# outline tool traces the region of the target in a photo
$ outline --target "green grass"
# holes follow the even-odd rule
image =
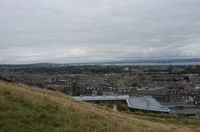
[[[132,113],[128,114],[121,112],[114,112],[110,109],[89,104],[82,102],[76,101],[60,93],[36,88],[31,88],[27,86],[19,84],[7,83],[0,81],[0,132],[47,132],[51,131],[56,132],[95,132],[127,132],[131,131],[154,132],[189,131],[200,131],[199,127],[199,120],[190,119],[186,118],[177,120],[169,117],[162,117],[164,118],[148,115],[136,114]]]
[[[150,114],[144,114],[144,112],[142,116],[142,114],[139,114],[139,116],[137,116],[137,118],[153,122],[157,122],[169,125],[172,124],[182,126],[186,126],[192,128],[199,128],[200,126],[200,120],[199,118],[191,117],[179,117],[171,116],[163,114],[157,114],[159,115],[152,114],[148,115]],[[133,113],[135,116],[138,115],[138,113]]]
[[[199,128],[200,126],[200,118],[196,117],[190,117],[176,116],[165,113],[157,113],[147,112],[147,113],[136,111],[131,111],[129,110],[127,105],[125,104],[118,103],[117,105],[119,110],[122,112],[132,115],[137,118],[140,119],[148,121],[161,123],[169,125],[174,124],[172,125],[186,126],[192,128]],[[107,107],[112,108],[112,105],[106,104],[107,103],[102,103],[101,106],[103,106]]]
[[[78,132],[91,131],[94,129],[104,129],[108,131],[112,131],[110,130],[112,129],[106,128],[107,124],[107,120],[93,113],[86,113],[72,107],[67,110],[66,113],[60,113],[60,112],[56,106],[48,105],[36,105],[22,99],[14,97],[8,92],[1,92],[0,97],[0,125],[1,131],[18,131],[20,132],[25,131],[40,131],[42,130],[43,132],[48,131],[76,131]],[[112,130],[115,131],[115,129]]]

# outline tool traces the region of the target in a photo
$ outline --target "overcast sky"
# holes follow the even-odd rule
[[[54,62],[60,63],[93,61],[112,60],[131,58],[171,58],[176,57],[180,58],[189,57],[200,57],[200,0],[0,0],[0,64],[21,63]]]

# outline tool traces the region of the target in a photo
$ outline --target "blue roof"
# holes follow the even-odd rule
[[[124,96],[77,96],[72,98],[83,101],[124,101],[122,100],[126,101],[127,104],[129,108],[143,110],[153,111],[162,112],[168,112],[170,111],[167,107],[162,105],[152,97],[151,96],[137,97],[131,97],[127,95],[122,95]]]
[[[143,97],[132,97],[127,100],[128,102],[129,100],[128,106],[131,108],[139,109],[144,110],[154,111],[163,112],[168,112],[170,111],[167,107],[162,105],[152,97],[150,96],[145,96]]]
[[[77,96],[73,97],[73,98],[84,101],[105,101],[120,100],[125,100],[129,98],[129,96],[125,95],[123,96]]]

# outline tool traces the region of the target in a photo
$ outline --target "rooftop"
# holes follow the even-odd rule
[[[83,101],[124,101],[122,100],[126,101],[127,104],[129,108],[143,110],[151,111],[164,112],[169,112],[170,110],[166,107],[162,105],[152,97],[151,96],[137,97],[131,97],[127,95],[122,95],[124,96],[77,96],[72,98]]]

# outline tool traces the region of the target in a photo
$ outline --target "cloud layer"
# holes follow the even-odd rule
[[[79,62],[107,60],[126,58],[146,58],[157,57],[161,58],[182,57],[200,57],[200,0],[123,0],[100,0],[96,1],[92,0],[61,0],[57,1],[53,0],[0,0],[0,64],[7,63],[25,63],[48,62],[57,62],[61,63],[74,62]]]

